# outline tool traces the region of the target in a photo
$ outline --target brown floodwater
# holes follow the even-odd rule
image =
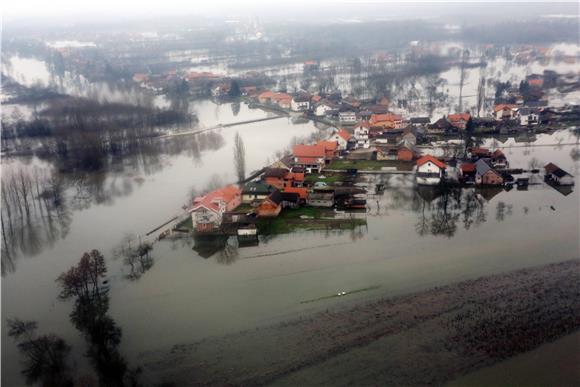
[[[258,246],[240,248],[234,238],[209,248],[186,238],[155,243],[152,267],[135,277],[121,258],[115,258],[114,250],[127,234],[142,235],[180,212],[194,188],[199,193],[214,181],[231,182],[235,176],[232,147],[236,130],[242,136],[246,147],[248,171],[260,168],[278,151],[288,147],[294,137],[306,137],[319,130],[310,122],[295,125],[289,117],[218,130],[221,140],[191,152],[160,154],[89,176],[82,190],[72,184],[67,191],[66,209],[59,213],[56,227],[40,222],[23,231],[13,256],[3,256],[2,301],[2,385],[21,386],[20,357],[15,344],[6,334],[6,317],[37,320],[41,334],[51,332],[63,337],[72,348],[70,358],[77,373],[91,373],[91,364],[86,358],[87,343],[69,319],[73,303],[57,301],[56,277],[78,261],[84,251],[96,248],[105,253],[108,269],[110,307],[108,314],[123,331],[118,350],[132,367],[139,365],[144,353],[167,350],[175,345],[264,325],[359,299],[403,294],[431,287],[535,265],[579,258],[579,190],[564,194],[542,183],[539,176],[532,177],[529,190],[455,190],[444,192],[416,189],[411,175],[371,177],[364,184],[387,183],[385,193],[369,197],[365,226],[351,230],[305,231],[261,238]],[[554,162],[578,178],[580,163],[571,156],[577,145],[557,145],[577,142],[571,131],[566,130],[537,136],[531,144],[518,139],[486,140],[486,145],[502,146],[512,166],[527,168],[534,158],[540,163]],[[191,106],[200,118],[200,126],[266,117],[268,113],[246,107],[199,102]],[[2,160],[3,169],[48,165],[37,159]],[[364,289],[338,298],[327,296]]]

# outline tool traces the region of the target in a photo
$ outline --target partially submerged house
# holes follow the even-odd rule
[[[531,126],[538,125],[540,116],[539,115],[539,110],[535,108],[523,107],[517,110],[517,114],[516,116],[519,120],[521,126]]]
[[[399,129],[403,128],[403,117],[399,115],[395,114],[388,113],[386,114],[375,114],[371,115],[369,122],[370,126],[375,127],[381,127],[385,129]]]
[[[236,185],[231,185],[216,190],[194,199],[190,212],[192,217],[192,222],[194,227],[197,232],[213,232],[218,231],[221,226],[224,213],[231,211],[240,205],[242,201],[242,196],[241,191]]]
[[[496,149],[491,155],[490,159],[493,167],[499,169],[504,169],[509,167],[509,164],[506,157],[503,152],[499,149]]]
[[[493,185],[503,185],[504,181],[503,176],[490,165],[488,159],[479,159],[475,164],[476,169],[475,182],[478,185],[484,185],[488,186]]]
[[[267,168],[262,176],[262,179],[265,183],[277,188],[277,189],[281,189],[286,187],[297,186],[302,186],[305,177],[303,172],[291,172],[290,170],[283,168]]]
[[[417,168],[416,173],[416,179],[418,184],[423,185],[436,185],[440,184],[445,175],[445,171],[447,167],[445,163],[430,155],[427,155],[420,158],[416,161]]]
[[[544,167],[545,171],[545,181],[552,184],[556,185],[569,186],[574,185],[574,178],[571,174],[560,168],[556,164],[550,163]]]

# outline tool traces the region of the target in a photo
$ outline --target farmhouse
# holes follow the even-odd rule
[[[574,185],[574,179],[572,175],[560,168],[556,164],[550,163],[544,167],[545,171],[545,181],[556,185],[569,186]]]
[[[192,222],[197,232],[208,232],[217,231],[221,226],[224,213],[231,211],[241,204],[241,191],[237,186],[231,185],[211,192],[203,196],[195,198],[190,211],[192,218]]]
[[[322,145],[295,145],[293,148],[294,161],[294,165],[304,168],[307,173],[311,173],[320,172],[325,165],[326,151],[325,147]]]
[[[423,185],[436,185],[440,183],[444,176],[445,171],[447,167],[445,163],[430,155],[427,155],[420,158],[416,161],[417,168],[416,173],[416,179],[418,184]]]
[[[502,185],[504,181],[502,175],[498,173],[495,169],[493,169],[485,159],[479,159],[475,164],[476,170],[475,183],[478,185]]]

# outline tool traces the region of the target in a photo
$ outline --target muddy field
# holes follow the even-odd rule
[[[293,385],[324,385],[372,384],[409,385],[441,384],[485,366],[491,365],[534,348],[580,329],[580,261],[574,260],[526,269],[435,288],[408,295],[345,306],[282,323],[175,347],[165,353],[149,353],[142,358],[148,378],[178,385],[255,385],[270,384]]]

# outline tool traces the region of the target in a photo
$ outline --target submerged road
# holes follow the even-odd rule
[[[195,135],[206,132],[219,129],[242,125],[259,122],[272,120],[282,118],[288,116],[280,115],[281,116],[268,117],[250,120],[231,123],[221,124],[208,128],[182,132],[174,133],[158,136],[157,138],[163,138],[183,136],[191,135]]]

